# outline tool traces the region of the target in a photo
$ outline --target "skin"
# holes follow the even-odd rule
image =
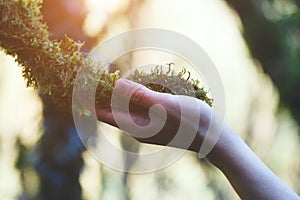
[[[121,108],[113,111],[119,116],[117,120],[130,124],[132,119],[135,123],[141,126],[147,126],[154,119],[161,117],[161,112],[154,112],[150,120],[149,113],[149,108],[156,104],[160,104],[166,111],[166,118],[164,126],[157,134],[147,137],[143,131],[132,133],[132,136],[141,142],[152,144],[167,145],[177,132],[180,121],[181,119],[190,132],[185,132],[185,134],[191,134],[195,129],[196,133],[194,140],[187,150],[195,152],[199,151],[210,122],[211,116],[215,114],[210,107],[200,100],[190,97],[181,98],[180,96],[160,93],[152,91],[141,85],[124,79],[121,79],[116,82],[115,88],[115,92],[119,94],[118,99],[126,98],[130,93],[130,116]],[[241,199],[258,200],[300,200],[299,196],[285,185],[256,155],[234,131],[229,126],[225,124],[223,128],[219,139],[213,149],[206,157],[212,164],[221,170],[233,187]],[[97,116],[99,120],[120,128],[114,119],[111,105],[96,108]],[[193,117],[193,112],[200,112],[200,118],[196,128],[194,123],[185,116],[186,118],[182,119],[180,109],[182,105]],[[185,148],[180,142],[172,145],[179,148]],[[192,99],[197,102],[197,106],[187,103]],[[179,99],[183,101],[180,106]]]

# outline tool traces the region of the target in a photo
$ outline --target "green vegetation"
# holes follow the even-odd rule
[[[63,41],[54,41],[49,38],[50,34],[45,24],[40,10],[41,4],[41,0],[0,0],[0,45],[7,54],[14,56],[17,62],[21,65],[23,74],[28,86],[37,88],[45,94],[53,96],[56,103],[63,107],[70,107],[72,99],[72,92],[77,73],[80,69],[87,75],[83,78],[81,87],[88,90],[91,84],[96,82],[98,85],[96,97],[96,101],[110,98],[115,82],[119,77],[119,72],[109,73],[105,70],[99,67],[81,51],[83,43],[77,42],[66,36]],[[148,88],[161,92],[166,92],[174,94],[182,94],[191,96],[195,96],[211,105],[213,101],[206,96],[207,92],[202,88],[198,86],[199,82],[185,77],[185,68],[182,72],[176,73],[170,73],[161,71],[156,69],[150,74],[139,72],[134,73],[132,80],[142,83],[148,83],[152,80],[162,79],[166,80],[168,86],[178,85],[178,91],[171,91],[164,87],[153,84],[145,84]]]

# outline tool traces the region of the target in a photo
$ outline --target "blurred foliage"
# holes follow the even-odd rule
[[[41,2],[33,0],[19,0],[21,1],[10,0],[12,1],[0,0],[0,46],[5,50],[7,54],[13,55],[18,63],[23,66],[22,70],[28,86],[37,88],[45,94],[53,96],[54,100],[63,107],[67,108],[71,108],[72,93],[74,82],[79,69],[85,71],[86,77],[83,77],[82,84],[82,88],[89,87],[83,83],[99,81],[99,90],[98,94],[103,97],[107,96],[112,89],[114,82],[119,74],[107,74],[104,70],[100,69],[89,59],[85,59],[85,54],[80,51],[83,45],[65,36],[65,40],[61,41],[51,40],[46,24],[42,20],[42,15],[40,10]]]
[[[81,12],[73,15],[59,10],[65,6],[62,0],[44,0],[45,5],[42,10],[51,34],[47,30],[47,26],[43,23],[39,5],[40,1],[30,0],[11,1],[5,0],[0,0],[0,46],[4,48],[8,54],[15,56],[19,63],[24,65],[23,72],[29,86],[39,87],[45,93],[56,97],[56,102],[64,102],[63,105],[69,104],[71,100],[71,91],[77,70],[82,67],[90,72],[90,68],[97,66],[85,58],[86,54],[83,50],[87,51],[96,39],[89,39],[84,37],[79,27],[82,25],[84,16]],[[253,57],[260,62],[264,70],[272,79],[278,88],[282,105],[289,107],[300,124],[300,113],[299,104],[300,96],[297,89],[300,79],[300,25],[299,0],[251,0],[247,1],[235,0],[225,0],[240,16],[243,26],[243,34]],[[81,199],[81,188],[79,184],[79,177],[83,162],[80,154],[84,150],[78,139],[69,115],[55,107],[50,98],[43,96],[43,100],[45,104],[44,115],[45,120],[44,124],[45,130],[36,151],[37,158],[34,163],[41,179],[39,195],[39,199]],[[204,89],[195,84],[196,80],[190,80],[187,72],[169,76],[159,73],[159,68],[151,75],[161,79],[170,78],[170,85],[173,81],[190,81],[187,86],[196,88],[190,94],[199,98],[205,99],[206,93]],[[207,177],[208,185],[215,193],[217,199],[224,199],[226,191],[222,191],[217,182],[216,176],[210,164],[205,161],[199,161]],[[100,89],[109,88],[104,93],[105,98],[111,91],[119,73],[109,74],[105,71],[97,71],[100,75]],[[26,156],[27,148],[18,141],[20,153],[16,165],[21,171],[33,163],[28,163]],[[132,145],[133,141],[127,138],[122,138],[122,147],[131,148],[133,152],[138,151],[138,144]],[[147,83],[148,74],[137,72],[132,78],[136,81],[142,83]],[[157,178],[161,190],[166,190],[170,183],[164,183],[164,174],[160,174]],[[156,91],[170,92],[158,85],[148,85],[148,87]],[[86,41],[85,45],[68,38],[64,34],[81,41]],[[123,184],[127,184],[128,174],[124,173]],[[129,191],[125,191],[126,200],[130,198]],[[103,174],[103,183],[108,179],[108,175]],[[133,162],[128,160],[126,166],[130,168]],[[55,15],[48,10],[58,10]],[[207,98],[207,103],[212,103]],[[78,0],[79,4],[83,0]],[[99,96],[99,100],[104,96]]]
[[[65,40],[59,41],[51,40],[47,27],[43,20],[42,14],[40,10],[40,1],[30,0],[22,0],[18,1],[14,0],[8,1],[4,0],[0,0],[0,30],[0,46],[5,49],[6,53],[15,57],[17,62],[22,65],[23,75],[27,82],[28,86],[39,88],[44,94],[51,95],[58,104],[65,108],[70,108],[71,104],[73,88],[78,71],[83,72],[78,84],[83,92],[89,93],[93,85],[98,84],[96,99],[101,102],[104,99],[109,99],[111,95],[115,81],[119,78],[119,72],[109,73],[104,69],[99,67],[81,51],[83,44],[75,41],[65,35]],[[195,90],[203,90],[202,88],[187,80],[186,83],[196,87],[192,87],[190,97]],[[177,79],[168,79],[173,85],[176,84]]]
[[[297,121],[300,125],[300,94],[298,91],[300,83],[300,0],[251,0],[247,1],[233,0],[225,0],[237,13],[239,16],[243,25],[243,35],[253,57],[259,61],[265,73],[269,75],[279,91],[281,105],[289,108]]]

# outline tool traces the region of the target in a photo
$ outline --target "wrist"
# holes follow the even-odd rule
[[[223,143],[225,142],[227,135],[224,139],[224,134],[228,133],[228,129],[229,127],[225,124],[224,119],[215,114],[210,107],[202,107],[201,111],[201,119],[199,123],[198,132],[193,144],[193,150],[197,152],[200,159],[206,157],[212,164],[217,165],[223,155],[224,157],[224,149],[228,148],[227,144]]]
[[[225,124],[220,135],[214,147],[211,152],[207,155],[207,158],[210,162],[221,170],[228,167],[233,162],[243,157],[242,149],[244,148],[244,143],[241,139],[230,127]]]

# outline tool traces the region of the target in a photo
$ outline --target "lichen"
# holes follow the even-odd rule
[[[84,70],[87,74],[82,83],[82,88],[87,88],[90,86],[84,84],[97,82],[98,86],[95,100],[99,102],[103,99],[109,99],[113,90],[115,81],[119,78],[119,72],[109,73],[96,64],[81,51],[83,43],[75,41],[67,36],[61,41],[51,40],[47,26],[43,21],[43,17],[40,11],[42,0],[0,0],[0,47],[8,54],[14,57],[22,68],[22,72],[27,84],[27,86],[37,88],[45,94],[51,95],[56,103],[60,106],[67,108],[71,107],[73,87],[79,70]],[[161,87],[154,84],[146,84],[147,87],[156,91],[193,96],[195,96],[211,105],[213,100],[207,97],[207,92],[201,87],[199,87],[199,82],[191,79],[183,78],[183,71],[178,73],[166,73],[162,72],[156,73],[154,69],[153,73],[136,72],[132,78],[135,82],[143,83],[147,78],[147,83],[153,79],[164,79],[167,84],[166,87]],[[168,85],[173,86],[180,86],[175,92],[166,89]]]

